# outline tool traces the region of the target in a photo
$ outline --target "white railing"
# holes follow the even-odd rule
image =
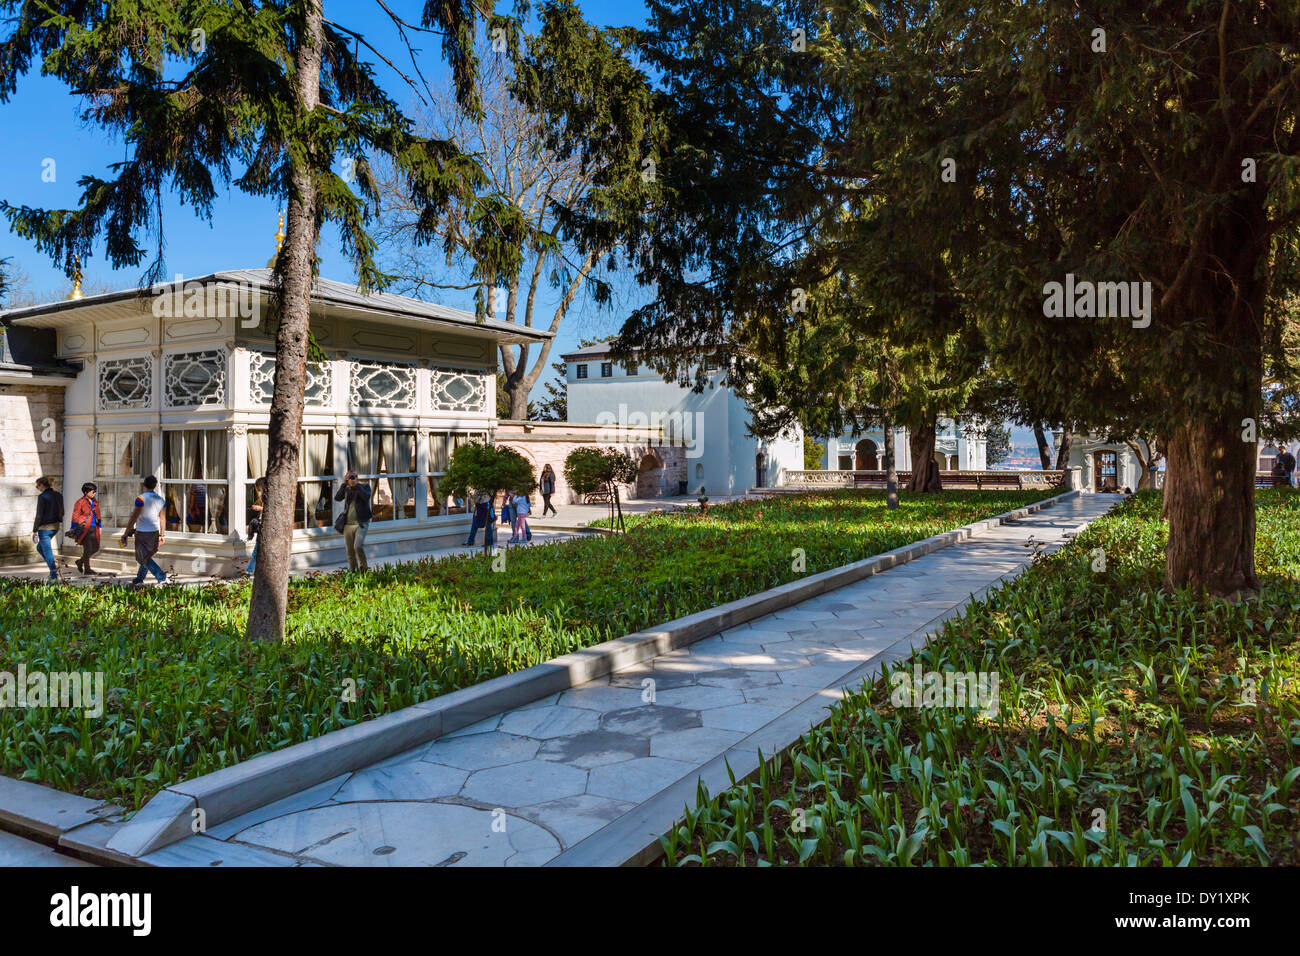
[[[1056,470],[999,471],[995,470],[954,470],[940,472],[940,480],[947,487],[1016,487],[1024,489],[1034,489],[1056,487],[1064,482],[1065,472]],[[782,487],[791,488],[844,488],[877,486],[885,482],[884,470],[786,470]],[[911,480],[911,472],[905,470],[897,472],[900,485]]]

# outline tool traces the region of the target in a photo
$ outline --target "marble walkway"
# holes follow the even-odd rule
[[[610,675],[494,717],[367,768],[344,775],[156,852],[145,860],[162,865],[210,865],[216,850],[226,864],[335,865],[542,865],[583,841],[601,839],[601,830],[672,785],[692,781],[700,767],[726,753],[771,754],[790,743],[788,712],[824,696],[830,702],[848,674],[878,659],[898,660],[935,628],[936,621],[972,595],[1023,569],[1039,544],[1052,550],[1116,503],[1119,497],[1081,496],[924,557]]]

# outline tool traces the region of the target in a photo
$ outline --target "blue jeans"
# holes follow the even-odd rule
[[[490,512],[486,525],[480,523],[476,515],[472,519],[472,524],[466,546],[474,546],[479,528],[484,528],[486,546],[490,548],[494,546],[496,535],[495,523],[496,515]]]
[[[254,574],[260,543],[260,533],[255,540],[255,546],[247,566],[247,574],[251,576]]]
[[[37,550],[48,566],[50,579],[56,579],[58,575],[52,544],[52,539],[58,534],[58,530],[40,530],[38,534]]]

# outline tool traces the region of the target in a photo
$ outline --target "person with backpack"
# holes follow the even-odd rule
[[[336,521],[336,530],[343,534],[350,570],[368,571],[368,566],[364,548],[365,537],[372,519],[372,508],[371,504],[372,490],[369,483],[360,481],[357,471],[351,470],[345,475],[344,484],[335,495],[335,501],[345,501],[344,512]]]
[[[59,578],[52,542],[60,530],[64,513],[63,497],[54,489],[49,478],[42,476],[36,479],[35,486],[38,492],[37,506],[32,539],[49,570],[49,580],[54,581]]]
[[[102,524],[97,505],[97,487],[94,483],[88,482],[82,485],[82,497],[74,503],[69,534],[82,548],[82,555],[75,563],[78,570],[85,576],[93,573],[90,563],[90,558],[100,550]]]
[[[142,493],[135,499],[132,513],[121,536],[121,546],[126,547],[128,538],[134,535],[134,546],[135,558],[139,567],[132,585],[136,587],[142,586],[147,573],[152,573],[160,585],[166,583],[166,575],[153,558],[165,541],[165,533],[163,529],[163,515],[167,505],[166,499],[155,491],[159,480],[151,474],[142,480]]]

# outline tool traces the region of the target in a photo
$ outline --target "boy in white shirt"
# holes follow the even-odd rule
[[[121,537],[121,543],[124,548],[133,529],[135,554],[139,569],[133,583],[134,587],[142,585],[147,572],[152,573],[160,584],[166,582],[166,575],[153,559],[160,546],[165,542],[163,527],[163,516],[166,506],[166,500],[154,490],[157,486],[157,477],[149,476],[142,481],[143,490],[135,500],[133,511]]]

